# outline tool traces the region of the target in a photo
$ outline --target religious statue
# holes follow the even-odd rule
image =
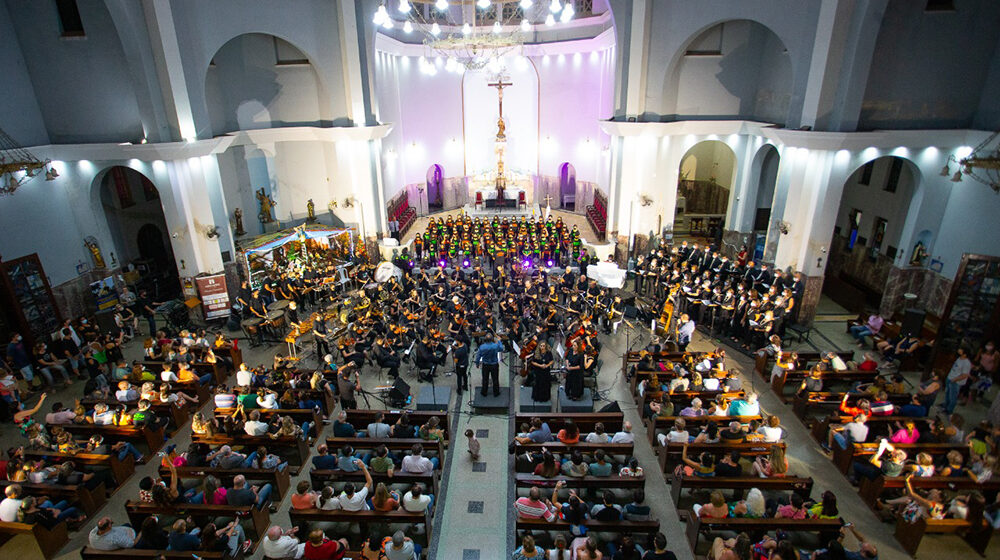
[[[502,117],[498,119],[497,124],[498,128],[497,137],[496,135],[497,140],[501,140],[505,139],[505,125]]]
[[[312,199],[308,199],[307,204],[307,223],[314,223],[316,220],[315,209],[315,205]]]
[[[260,222],[263,224],[271,223],[273,221],[272,214],[272,209],[276,202],[266,194],[263,188],[262,188],[257,191],[256,196],[260,204],[260,211],[258,217]]]
[[[246,232],[243,227],[243,214],[241,209],[237,207],[234,212],[235,230],[235,236],[242,236],[246,234]]]
[[[97,269],[102,269],[106,267],[106,265],[96,239],[92,237],[87,237],[84,241],[85,245],[90,252],[94,261],[94,267]]]
[[[908,265],[915,266],[923,266],[926,259],[928,255],[926,250],[922,242],[918,241],[914,246],[911,258]]]

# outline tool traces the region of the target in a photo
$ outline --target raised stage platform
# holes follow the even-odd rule
[[[472,405],[476,412],[482,413],[489,412],[500,412],[507,413],[511,397],[511,392],[510,387],[500,386],[498,396],[493,395],[492,391],[488,392],[486,396],[481,395],[482,387],[473,385],[472,389],[473,401]]]
[[[495,215],[503,217],[541,216],[541,208],[536,204],[529,204],[523,208],[511,207],[488,207],[484,206],[478,207],[471,204],[467,204],[462,208],[465,213],[473,217],[491,217]]]

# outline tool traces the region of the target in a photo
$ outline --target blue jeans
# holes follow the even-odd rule
[[[234,528],[234,534],[228,538],[227,545],[230,556],[236,556],[246,538],[245,533],[241,525],[237,523]]]
[[[440,468],[440,459],[437,457],[431,457],[429,458],[432,464],[434,469],[437,470]]]
[[[194,504],[204,504],[204,492],[196,492],[196,488],[193,488],[184,493],[184,495],[186,502]]]
[[[200,376],[199,377],[199,383],[202,385],[208,384],[212,379],[212,378],[213,377],[211,373]]]
[[[270,496],[272,492],[272,486],[270,483],[266,483],[265,485],[259,488],[257,498],[257,506],[262,509],[269,500]]]
[[[243,463],[243,468],[248,468],[246,469],[252,468],[253,462],[257,459],[258,455],[257,451],[254,451],[248,455]]]
[[[54,504],[49,500],[47,500],[39,506],[42,509],[50,508],[60,510],[60,514],[56,517],[57,521],[61,521],[66,519],[79,517],[81,514],[77,508],[73,507],[68,507],[69,503],[65,500],[60,501]]]
[[[314,423],[310,421],[306,421],[301,425],[302,433],[303,431],[302,439],[307,440],[310,434],[313,424]]]
[[[155,336],[156,330],[156,323],[155,316],[147,316],[146,319],[149,328],[150,336],[151,337]]]
[[[849,328],[850,333],[856,340],[861,341],[866,337],[872,334],[871,330],[865,325],[857,325]]]
[[[841,432],[835,432],[833,435],[833,440],[839,445],[841,449],[845,450],[849,448],[850,443],[847,437]]]
[[[953,381],[946,381],[945,394],[944,410],[949,414],[953,413],[958,401],[958,397],[961,386]]]
[[[142,453],[137,450],[130,442],[125,442],[123,447],[118,451],[118,460],[124,460],[126,456],[131,454],[137,462],[143,457]]]

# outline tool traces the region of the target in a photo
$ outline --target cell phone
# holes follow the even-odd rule
[[[853,522],[848,522],[843,525],[844,528],[850,528],[854,526]]]

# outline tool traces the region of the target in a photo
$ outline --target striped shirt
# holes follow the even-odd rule
[[[528,497],[521,497],[513,504],[520,517],[528,519],[538,519],[543,518],[550,523],[555,520],[555,514],[542,502],[533,500]]]

